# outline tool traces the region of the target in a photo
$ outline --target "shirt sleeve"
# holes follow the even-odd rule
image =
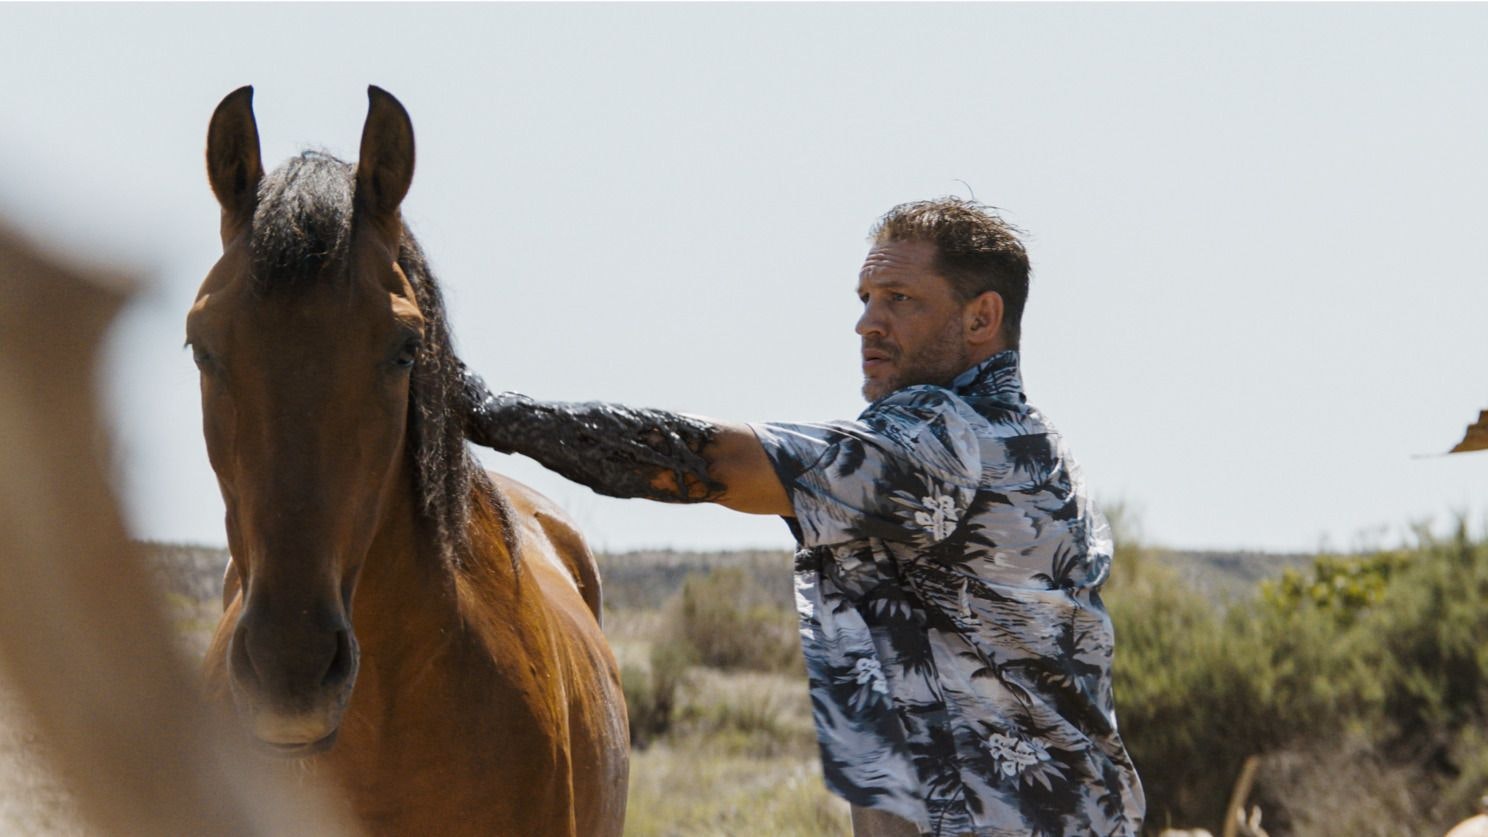
[[[820,423],[756,423],[749,425],[761,443],[791,501],[803,546],[824,546],[871,538],[929,546],[953,535],[977,491],[981,473],[980,447],[975,430],[978,418],[967,404],[948,390],[930,385],[904,388],[870,406],[857,420]]]

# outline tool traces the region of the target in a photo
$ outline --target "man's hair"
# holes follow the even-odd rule
[[[1028,293],[1030,266],[1025,249],[1017,236],[1021,231],[1002,219],[995,210],[982,204],[955,197],[899,204],[881,217],[870,232],[870,240],[879,244],[900,241],[926,241],[936,246],[935,269],[950,282],[953,290],[964,304],[987,291],[997,291],[1004,303],[1003,331],[1011,348],[1018,348],[1021,331],[1021,319]]]

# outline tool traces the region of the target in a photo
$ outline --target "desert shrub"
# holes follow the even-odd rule
[[[1330,709],[1377,730],[1379,736],[1420,741],[1488,718],[1488,584],[1488,545],[1474,542],[1460,525],[1456,534],[1443,540],[1424,535],[1415,547],[1355,558],[1324,556],[1317,559],[1312,578],[1301,578],[1302,597],[1287,594],[1280,584],[1266,590],[1258,609],[1279,648],[1296,652],[1311,651],[1313,677],[1330,680]],[[1300,646],[1317,644],[1318,639],[1329,642],[1325,653]],[[1338,624],[1331,633],[1316,625],[1327,618]],[[1310,643],[1302,635],[1309,629],[1318,638]],[[1344,592],[1315,594],[1317,588]]]
[[[1402,549],[1358,557],[1322,555],[1315,560],[1309,572],[1293,569],[1286,569],[1279,578],[1262,582],[1261,595],[1267,606],[1276,611],[1291,612],[1303,607],[1312,607],[1329,613],[1342,622],[1351,622],[1360,612],[1382,599],[1391,577],[1410,564],[1411,554]]]
[[[722,669],[781,671],[800,666],[800,648],[795,615],[772,601],[771,594],[740,569],[725,567],[709,573],[690,576],[670,605],[671,619],[667,640],[689,650],[696,664]]]
[[[1264,749],[1285,733],[1272,727],[1266,709],[1273,686],[1268,655],[1256,626],[1238,615],[1225,612],[1186,586],[1174,571],[1159,564],[1139,548],[1125,546],[1117,556],[1117,570],[1106,596],[1117,637],[1114,686],[1123,738],[1142,779],[1148,800],[1148,821],[1152,826],[1214,824],[1222,820],[1229,791],[1246,757]]]
[[[1365,574],[1388,566],[1386,583],[1365,603],[1330,598],[1295,603],[1285,612],[1274,599],[1262,599],[1262,616],[1277,626],[1277,645],[1297,641],[1285,632],[1297,625],[1329,619],[1340,625],[1323,650],[1314,649],[1311,682],[1298,677],[1296,692],[1309,685],[1313,694],[1326,693],[1331,714],[1302,743],[1318,751],[1336,751],[1339,745],[1329,738],[1340,735],[1367,742],[1369,753],[1353,762],[1376,762],[1403,779],[1415,814],[1409,821],[1389,820],[1387,810],[1377,815],[1401,829],[1423,833],[1440,830],[1473,811],[1477,798],[1488,785],[1488,744],[1481,732],[1488,719],[1488,576],[1488,544],[1473,541],[1460,521],[1455,533],[1440,540],[1421,529],[1418,543],[1407,549],[1353,559]],[[1304,799],[1298,783],[1279,783],[1278,800],[1298,812],[1317,807],[1317,799]],[[1335,556],[1318,562],[1317,574],[1337,573],[1332,565],[1343,560]],[[1337,610],[1340,605],[1356,612],[1340,620]],[[1346,820],[1342,799],[1336,816]]]
[[[1250,803],[1259,805],[1264,814],[1263,825],[1273,835],[1338,835],[1342,837],[1399,837],[1404,834],[1425,833],[1404,826],[1426,822],[1429,804],[1411,789],[1419,774],[1413,765],[1396,763],[1384,757],[1367,735],[1347,735],[1331,740],[1308,740],[1301,749],[1280,749],[1264,756]]]
[[[665,607],[656,633],[650,644],[649,665],[628,664],[622,667],[622,682],[630,715],[632,743],[639,748],[670,732],[677,720],[684,678],[690,665],[725,670],[788,671],[801,666],[795,615],[781,606],[773,591],[768,591],[743,569],[724,567],[705,574],[691,574]]]
[[[783,756],[814,757],[817,752],[806,683],[793,674],[777,674],[754,672],[728,672],[695,668],[672,742],[675,747],[685,737],[722,755],[767,758]]]
[[[1488,716],[1488,545],[1472,541],[1461,524],[1454,536],[1440,540],[1426,536],[1409,548],[1362,556],[1321,555],[1307,572],[1295,572],[1263,586],[1259,595],[1221,608],[1197,595],[1135,545],[1122,545],[1108,599],[1117,634],[1115,687],[1122,732],[1149,795],[1149,825],[1219,826],[1232,784],[1246,755],[1263,755],[1256,794],[1275,833],[1356,834],[1359,823],[1375,823],[1369,834],[1438,831],[1469,813],[1488,783],[1488,742],[1482,732]]]
[[[1390,584],[1377,605],[1362,615],[1344,650],[1357,658],[1370,673],[1369,708],[1385,747],[1399,759],[1420,760],[1433,774],[1478,785],[1459,800],[1442,799],[1443,803],[1469,805],[1488,784],[1488,771],[1484,771],[1481,730],[1488,721],[1488,572],[1488,544],[1472,542],[1461,524],[1453,536],[1442,540],[1428,539],[1416,550],[1412,561]],[[1475,737],[1476,749],[1462,746]]]
[[[1385,708],[1392,719],[1403,725],[1402,733],[1414,735],[1443,724],[1462,726],[1482,721],[1485,713],[1485,689],[1488,685],[1488,556],[1488,549],[1460,533],[1452,540],[1428,544],[1413,561],[1403,583],[1392,584],[1381,604],[1362,620],[1360,637],[1378,637],[1376,655],[1386,679]]]
[[[670,732],[677,714],[679,695],[690,659],[688,650],[673,643],[660,642],[652,646],[648,665],[644,667],[633,664],[623,665],[621,672],[622,686],[628,710],[631,744],[638,748],[648,746],[652,741]]]

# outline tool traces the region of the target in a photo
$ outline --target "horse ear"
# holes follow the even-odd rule
[[[369,109],[362,137],[356,179],[356,196],[358,205],[370,213],[372,219],[381,222],[392,222],[397,216],[398,209],[410,186],[414,167],[414,140],[411,120],[402,105],[390,94],[375,86],[368,86]]]
[[[253,87],[244,86],[225,97],[213,113],[209,127],[206,156],[209,181],[223,211],[224,230],[248,220],[256,205],[258,185],[264,174],[261,161],[259,138],[252,107]]]

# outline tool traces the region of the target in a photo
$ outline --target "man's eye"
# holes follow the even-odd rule
[[[907,301],[910,299],[908,296],[901,293],[895,293],[891,295],[891,300],[895,302],[900,302]]]

